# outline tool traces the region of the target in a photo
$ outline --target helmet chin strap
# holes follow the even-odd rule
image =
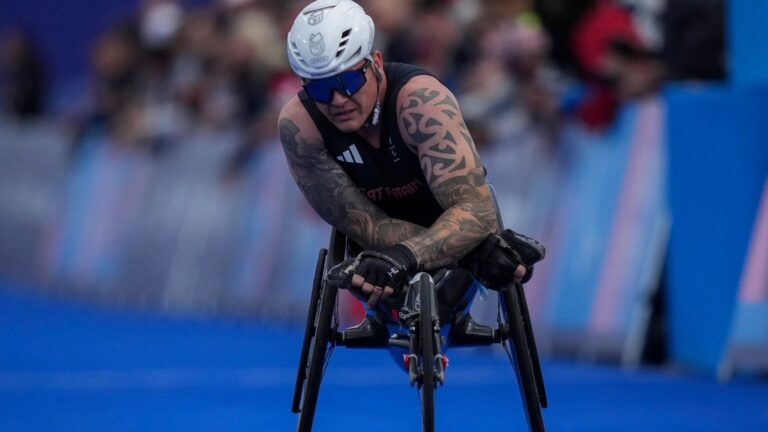
[[[380,118],[381,105],[380,100],[380,93],[381,75],[374,65],[373,71],[376,77],[377,85],[377,94],[376,103],[368,119],[365,123],[364,127],[376,126],[379,122]]]

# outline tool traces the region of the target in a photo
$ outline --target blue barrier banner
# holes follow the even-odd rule
[[[556,351],[637,361],[647,325],[648,302],[658,279],[666,246],[669,218],[666,201],[664,122],[664,107],[661,100],[651,99],[625,108],[615,128],[607,134],[601,135],[575,133],[567,136],[574,148],[572,166],[563,183],[562,207],[556,212],[555,235],[551,238],[546,303],[542,321],[547,333],[543,337]]]
[[[728,347],[719,371],[720,377],[725,378],[740,370],[768,370],[768,178],[766,178],[760,205],[753,228],[750,244],[741,280],[735,315],[731,329]]]
[[[667,244],[670,220],[666,203],[666,149],[664,139],[664,106],[661,100],[655,99],[639,104],[634,132],[629,141],[630,151],[625,171],[620,181],[621,188],[613,215],[613,220],[590,314],[589,336],[585,342],[585,348],[600,355],[615,354],[621,350],[624,360],[639,363],[650,314],[650,299],[656,289]]]
[[[669,155],[670,204],[674,220],[671,232],[666,287],[668,350],[671,361],[700,371],[715,372],[723,356],[736,302],[741,274],[754,220],[768,167],[768,123],[764,120],[768,108],[768,94],[764,91],[715,87],[669,87],[666,93]]]
[[[544,325],[552,335],[555,346],[568,351],[581,348],[590,320],[590,309],[595,297],[595,291],[606,249],[614,212],[620,190],[620,180],[627,164],[630,138],[633,131],[637,113],[635,106],[624,110],[615,128],[605,135],[575,132],[564,137],[573,148],[573,159],[564,179],[560,207],[556,212],[555,230],[561,236],[549,245],[552,252],[548,258],[552,267],[548,283],[549,302],[546,306]]]

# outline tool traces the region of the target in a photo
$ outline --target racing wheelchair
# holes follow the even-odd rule
[[[498,292],[499,310],[497,328],[481,325],[473,321],[468,311],[479,286],[471,274],[460,268],[417,273],[400,293],[377,303],[375,314],[369,312],[362,324],[339,330],[337,303],[341,265],[357,246],[342,233],[333,229],[328,249],[321,249],[317,261],[292,403],[292,411],[298,414],[298,432],[311,432],[322,378],[331,353],[336,345],[351,348],[387,348],[394,357],[402,356],[402,367],[407,373],[409,382],[419,393],[422,417],[422,432],[434,432],[434,392],[446,379],[447,358],[444,354],[448,347],[502,344],[510,359],[516,376],[530,432],[544,432],[544,426],[541,409],[547,407],[547,397],[522,283],[510,283]],[[526,249],[530,265],[544,257],[544,249],[536,241],[520,235],[520,243],[515,246]],[[355,297],[363,299],[363,294],[345,285]]]

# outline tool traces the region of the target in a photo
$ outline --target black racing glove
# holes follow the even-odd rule
[[[499,235],[491,234],[462,261],[461,265],[471,271],[475,277],[485,286],[491,289],[500,289],[509,284],[514,278],[514,274],[518,265],[523,265],[527,271],[521,283],[529,281],[533,273],[533,264],[543,258],[545,254],[545,249],[539,242],[510,230],[505,230]]]
[[[462,261],[461,265],[466,268],[474,275],[476,279],[486,287],[490,289],[498,290],[508,285],[513,280],[516,269],[522,262],[520,255],[510,247],[508,243],[500,236],[495,234],[491,234]]]
[[[381,252],[375,251],[365,251],[359,254],[360,263],[354,273],[363,277],[365,281],[379,287],[383,288],[387,286],[391,287],[396,293],[402,289],[410,273],[417,268],[417,262],[415,257],[409,248],[400,243]]]
[[[509,246],[519,254],[523,265],[527,267],[531,267],[537,262],[542,260],[546,254],[546,248],[539,242],[532,238],[508,229],[506,229],[501,233],[501,237],[509,244]]]
[[[350,285],[352,276],[359,273],[367,282],[382,288],[389,286],[397,293],[401,290],[410,273],[417,269],[417,261],[411,250],[401,243],[379,252],[371,250],[363,251],[355,257],[344,261],[329,270],[326,279],[333,285],[341,287]]]

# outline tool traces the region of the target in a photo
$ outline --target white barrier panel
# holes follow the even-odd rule
[[[32,281],[68,294],[113,304],[160,309],[173,313],[196,314],[222,313],[302,320],[308,299],[317,250],[327,245],[329,228],[306,206],[289,173],[279,144],[275,139],[254,151],[252,163],[238,180],[225,177],[225,166],[236,151],[240,138],[237,132],[204,133],[197,131],[177,138],[167,151],[159,155],[114,144],[97,128],[85,136],[77,156],[70,158],[67,136],[50,123],[23,126],[3,124],[0,130],[0,266],[2,275]]]

